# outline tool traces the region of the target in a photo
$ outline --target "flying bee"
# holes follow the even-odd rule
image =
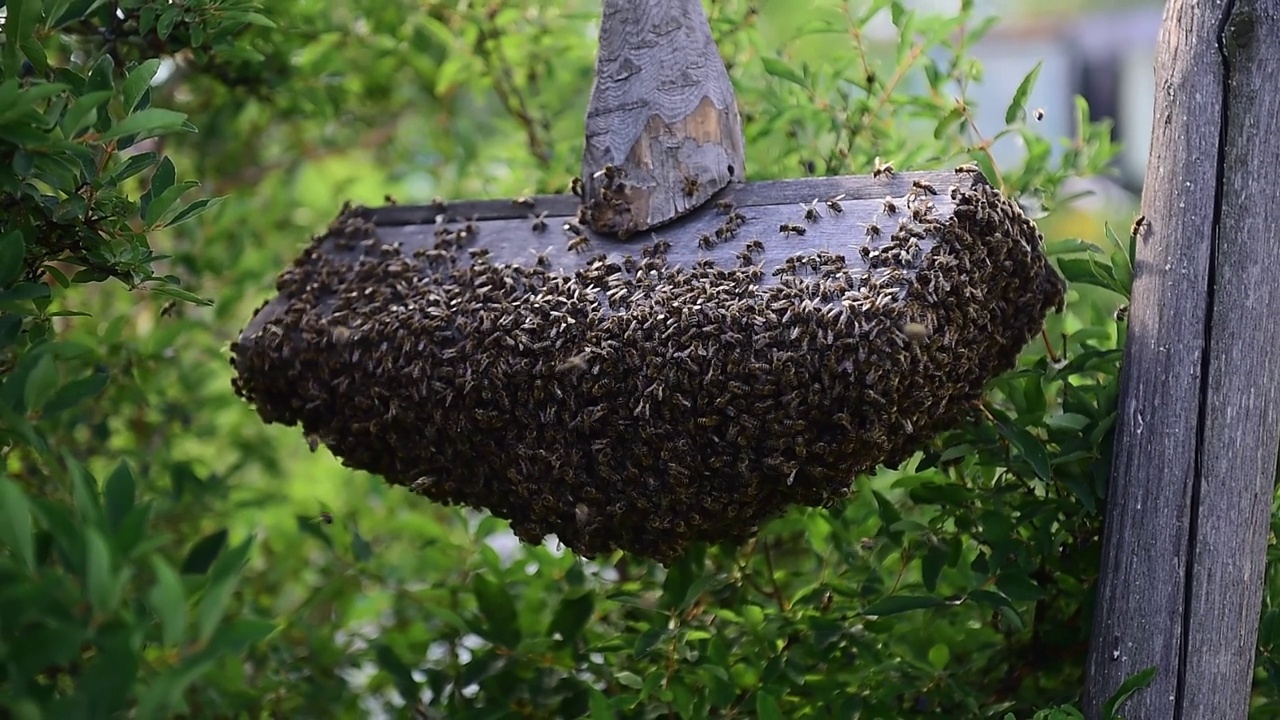
[[[912,181],[912,188],[928,195],[938,195],[938,192],[932,184],[926,181],[917,179]]]
[[[584,234],[582,227],[576,223],[571,221],[566,221],[563,226],[563,230],[568,233],[571,233],[576,235],[580,235]]]
[[[1147,220],[1145,215],[1138,215],[1131,227],[1130,232],[1130,236],[1135,239],[1139,237],[1143,231],[1147,226]]]
[[[171,316],[177,307],[177,300],[170,300],[163,305],[159,313],[160,318]]]
[[[847,196],[843,193],[826,200],[826,205],[830,211],[836,214],[840,214],[843,213],[843,207],[840,201]]]
[[[695,177],[689,176],[685,176],[683,182],[683,191],[686,197],[691,197],[696,194],[700,186],[700,181]]]
[[[567,246],[567,250],[574,252],[584,252],[589,248],[590,242],[589,238],[582,234],[574,236],[568,243]]]
[[[874,160],[873,179],[892,178],[895,172],[892,162],[883,162],[878,155]]]
[[[324,524],[329,525],[333,524],[334,520],[332,513],[328,511],[322,511],[317,519],[320,522]]]
[[[513,199],[512,203],[518,206],[532,208],[535,206],[534,199],[524,196]]]
[[[546,230],[547,226],[545,219],[547,212],[546,210],[535,215],[530,216],[533,221],[531,230],[540,233]]]
[[[779,226],[779,231],[785,235],[788,235],[792,233],[802,236],[806,234],[806,229],[804,226],[791,223],[784,223]]]
[[[587,505],[583,503],[578,503],[575,508],[575,521],[581,526],[585,526],[591,518],[591,513]]]
[[[1042,108],[1037,108],[1034,112],[1034,116],[1037,121],[1043,121],[1045,114],[1045,110]]]
[[[1126,323],[1129,312],[1129,305],[1125,304],[1116,309],[1114,316],[1117,323]]]
[[[806,221],[811,223],[821,218],[821,215],[818,209],[817,205],[819,201],[816,197],[811,203],[802,203],[801,206],[805,210],[804,217]]]
[[[572,178],[570,187],[572,194],[581,199],[583,196],[583,183],[580,177],[576,176]]]
[[[897,214],[898,210],[897,204],[892,197],[887,196],[881,201],[883,214],[892,215]]]

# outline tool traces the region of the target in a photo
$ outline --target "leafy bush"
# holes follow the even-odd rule
[[[1052,237],[1049,247],[1072,286],[1070,302],[1013,372],[993,382],[981,422],[947,433],[904,467],[861,479],[843,508],[793,510],[744,546],[699,548],[667,569],[624,556],[583,563],[553,546],[514,547],[503,523],[473,512],[432,506],[307,450],[295,431],[263,425],[231,395],[225,348],[307,234],[322,226],[345,196],[361,202],[563,191],[578,165],[598,3],[323,2],[8,0],[0,66],[0,472],[0,702],[13,717],[238,716],[357,717],[414,705],[424,717],[1079,717],[1068,707],[1081,685],[1123,330],[1115,315],[1133,272],[1128,240],[1110,234],[1090,241]],[[1063,180],[1102,171],[1113,154],[1106,124],[1091,122],[1081,102],[1078,134],[1059,148],[1036,133],[1026,103],[1034,72],[1011,99],[1004,128],[978,128],[965,90],[983,75],[968,49],[991,25],[966,4],[958,16],[911,13],[901,2],[819,3],[800,13],[790,4],[731,0],[710,6],[711,23],[740,95],[752,178],[869,171],[878,156],[905,170],[973,161],[1008,192],[1063,216]],[[1012,135],[1028,149],[1021,167],[996,167],[989,147]],[[865,30],[876,17],[892,22],[894,41],[876,39]]]

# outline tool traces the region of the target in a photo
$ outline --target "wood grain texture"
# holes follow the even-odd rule
[[[1277,447],[1277,372],[1273,354],[1280,254],[1269,240],[1278,219],[1267,192],[1275,186],[1274,152],[1259,152],[1258,142],[1274,142],[1277,129],[1277,3],[1267,0],[1171,1],[1166,8],[1158,55],[1154,132],[1142,203],[1147,226],[1140,234],[1117,422],[1116,449],[1108,495],[1102,571],[1097,592],[1085,698],[1086,717],[1102,718],[1102,705],[1125,679],[1153,665],[1158,671],[1153,683],[1125,704],[1123,715],[1135,718],[1239,718],[1246,717]],[[1247,26],[1256,28],[1227,61],[1221,30]]]
[[[1226,104],[1221,197],[1217,231],[1199,491],[1195,529],[1183,698],[1179,718],[1243,718],[1248,715],[1280,431],[1280,363],[1276,356],[1276,339],[1280,334],[1280,243],[1275,242],[1280,215],[1274,189],[1280,184],[1280,147],[1280,3],[1273,0],[1235,0],[1224,27],[1223,45],[1226,62]]]
[[[595,83],[586,116],[586,136],[582,169],[585,201],[591,212],[591,224],[597,231],[625,237],[640,230],[656,227],[695,209],[723,187],[745,177],[744,141],[733,87],[713,39],[700,0],[604,0]]]
[[[624,240],[582,228],[590,243],[579,253],[567,247],[576,233],[565,226],[576,222],[577,198],[570,195],[539,196],[520,203],[509,199],[436,203],[418,206],[390,206],[369,211],[380,240],[409,252],[434,243],[437,228],[460,228],[470,221],[477,232],[470,246],[487,252],[490,262],[532,265],[541,253],[552,269],[570,273],[585,266],[590,258],[604,252],[619,262],[627,254],[638,258],[644,246],[662,238],[672,243],[666,258],[674,265],[687,267],[704,258],[732,267],[747,242],[758,239],[764,247],[754,261],[771,270],[793,254],[822,250],[844,254],[852,267],[863,263],[858,248],[866,244],[874,248],[886,242],[900,221],[909,217],[905,199],[917,182],[934,188],[939,194],[928,198],[937,205],[935,216],[944,220],[952,210],[950,187],[965,188],[988,181],[977,173],[946,171],[899,173],[891,177],[847,176],[795,179],[729,185],[708,204],[662,228]],[[730,206],[745,217],[735,236],[708,248],[699,246],[698,236],[714,234],[729,218]],[[241,334],[241,342],[247,341],[283,304],[278,298],[259,311]],[[779,231],[784,223],[802,226],[805,234]],[[813,205],[822,217],[806,221],[807,205]],[[892,198],[897,214],[886,214],[885,198]],[[868,237],[871,224],[881,229],[880,238]],[[344,252],[328,244],[323,251],[340,254]],[[840,213],[826,203],[836,197]],[[767,275],[765,285],[776,281]]]

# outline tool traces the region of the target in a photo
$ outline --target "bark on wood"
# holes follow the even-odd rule
[[[586,119],[586,141],[583,160],[584,201],[590,211],[590,223],[595,230],[624,238],[636,232],[663,224],[699,206],[720,189],[745,176],[744,144],[741,123],[732,85],[712,37],[700,0],[605,0],[595,82]]]
[[[1143,206],[1147,224],[1140,234],[1117,429],[1116,452],[1108,500],[1102,570],[1095,608],[1085,707],[1087,718],[1102,718],[1101,707],[1125,679],[1152,665],[1158,669],[1154,682],[1123,707],[1126,718],[1246,718],[1262,589],[1266,539],[1280,434],[1280,371],[1274,353],[1280,303],[1280,246],[1273,241],[1280,214],[1272,194],[1280,177],[1274,158],[1280,153],[1280,4],[1274,0],[1173,1],[1167,6],[1157,62],[1158,93]]]

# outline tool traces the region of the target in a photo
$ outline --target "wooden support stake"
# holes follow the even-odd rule
[[[730,183],[745,176],[744,140],[733,87],[713,39],[700,0],[604,0],[596,78],[586,119],[586,138],[582,170],[587,221],[594,230],[623,238],[683,216]]]
[[[1146,180],[1122,383],[1113,471],[1108,494],[1102,572],[1095,605],[1086,694],[1086,717],[1102,718],[1102,705],[1128,677],[1155,666],[1156,679],[1123,708],[1124,717],[1178,720],[1245,718],[1248,712],[1280,428],[1280,359],[1275,355],[1280,326],[1280,244],[1274,240],[1280,213],[1274,194],[1280,174],[1280,3],[1275,0],[1172,0],[1166,8],[1158,56],[1154,133]]]

